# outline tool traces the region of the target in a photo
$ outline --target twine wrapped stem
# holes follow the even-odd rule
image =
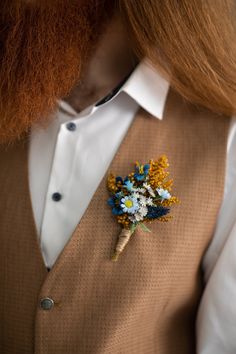
[[[128,242],[129,242],[130,238],[134,231],[134,229],[126,229],[124,227],[118,237],[118,239],[115,250],[111,258],[112,261],[117,261],[120,254],[121,254],[125,247]]]

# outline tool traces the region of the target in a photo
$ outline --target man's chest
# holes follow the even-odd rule
[[[193,344],[195,312],[201,293],[201,281],[200,264],[202,256],[210,240],[223,194],[228,126],[228,121],[214,115],[193,111],[172,92],[168,99],[163,121],[159,121],[143,110],[138,112],[107,169],[122,176],[126,176],[135,161],[146,162],[151,158],[155,159],[164,153],[169,157],[171,175],[174,179],[175,194],[180,198],[181,204],[173,210],[173,220],[165,224],[154,223],[151,225],[152,233],[148,234],[140,230],[135,234],[117,263],[111,262],[110,257],[113,251],[120,228],[115,221],[107,204],[108,195],[106,183],[106,173],[99,184],[88,206],[51,271],[47,274],[37,239],[37,235],[31,205],[28,181],[27,145],[21,145],[6,152],[1,151],[1,194],[0,213],[1,217],[0,234],[2,247],[0,256],[1,262],[2,304],[6,298],[11,309],[15,314],[16,322],[20,319],[19,309],[30,314],[31,320],[25,326],[31,326],[38,298],[51,297],[55,303],[55,309],[46,318],[44,312],[37,307],[36,336],[36,346],[39,353],[42,348],[43,338],[47,337],[47,348],[60,351],[63,347],[72,350],[71,343],[80,343],[85,350],[96,351],[101,345],[103,353],[108,353],[111,347],[117,352],[123,352],[128,348],[129,352],[142,353],[147,347],[150,352],[169,352],[178,345],[182,353],[188,353]],[[23,287],[29,290],[19,307],[18,295]],[[65,320],[69,328],[66,338],[61,323]],[[54,331],[49,338],[46,333],[52,326]],[[17,296],[9,297],[9,292]],[[8,277],[3,276],[7,270]],[[8,317],[4,311],[3,318]]]

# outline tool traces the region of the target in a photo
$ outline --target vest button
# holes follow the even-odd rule
[[[44,298],[40,300],[40,305],[41,309],[46,310],[50,310],[52,309],[54,305],[54,301],[50,298]]]

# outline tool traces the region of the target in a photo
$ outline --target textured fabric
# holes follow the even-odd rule
[[[129,130],[110,165],[108,170],[124,176],[132,169],[135,161],[145,162],[164,153],[169,157],[171,176],[175,179],[174,191],[182,202],[172,210],[173,220],[167,223],[151,223],[152,233],[148,234],[141,230],[136,231],[117,263],[110,262],[110,257],[120,230],[107,203],[106,174],[99,185],[91,201],[64,250],[49,273],[44,266],[37,240],[28,186],[27,161],[27,144],[13,147],[7,151],[2,150],[0,156],[0,186],[1,190],[0,213],[1,217],[0,230],[0,315],[1,327],[0,353],[24,353],[49,354],[53,353],[140,354],[195,354],[195,325],[196,312],[203,289],[200,268],[201,259],[212,236],[223,195],[226,153],[229,118],[202,111],[184,102],[177,94],[170,90],[168,97],[163,120],[159,121],[142,110],[138,112]],[[56,303],[52,310],[44,311],[39,306],[39,299],[50,296]]]
[[[39,242],[45,263],[48,267],[52,267],[68,240],[91,200],[95,191],[128,129],[140,105],[158,119],[162,119],[166,99],[169,87],[169,83],[144,59],[134,70],[116,93],[108,102],[98,105],[91,105],[78,114],[71,106],[60,100],[60,107],[53,116],[50,124],[46,129],[34,124],[31,130],[29,153],[29,180],[31,199],[38,235]],[[61,193],[62,197],[60,202],[53,201],[52,194],[56,192]],[[67,122],[73,122],[76,126],[76,130],[67,130]]]
[[[35,236],[36,232],[31,206],[29,202],[29,191],[27,183],[27,169],[26,146],[21,144],[0,153],[0,188],[1,192],[0,205],[0,354],[23,353],[33,353],[33,345],[35,318],[34,318],[41,286],[47,274]]]

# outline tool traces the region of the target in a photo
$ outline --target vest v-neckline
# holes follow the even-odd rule
[[[58,269],[59,266],[65,256],[67,249],[71,247],[75,240],[81,228],[87,220],[90,213],[92,203],[98,198],[100,193],[107,193],[107,197],[109,197],[106,187],[106,181],[108,174],[112,171],[118,173],[121,171],[117,171],[118,163],[118,159],[122,156],[122,152],[127,149],[127,147],[131,140],[131,138],[136,129],[138,122],[144,114],[148,114],[141,108],[139,108],[134,117],[130,125],[126,134],[116,152],[112,160],[97,187],[87,208],[82,216],[80,220],[77,224],[68,241],[49,272],[44,261],[40,246],[40,241],[38,235],[32,204],[30,192],[29,181],[29,165],[28,161],[29,151],[29,136],[26,140],[24,147],[24,158],[27,159],[26,163],[23,165],[26,167],[24,172],[25,176],[24,180],[26,184],[27,196],[26,195],[28,206],[29,204],[30,217],[32,221],[34,231],[32,237],[34,237],[37,243],[37,250],[39,254],[39,258],[47,275],[49,276]],[[130,168],[132,168],[132,163],[135,161],[130,161]],[[112,213],[110,218],[113,218]],[[130,171],[126,171],[127,173]]]

